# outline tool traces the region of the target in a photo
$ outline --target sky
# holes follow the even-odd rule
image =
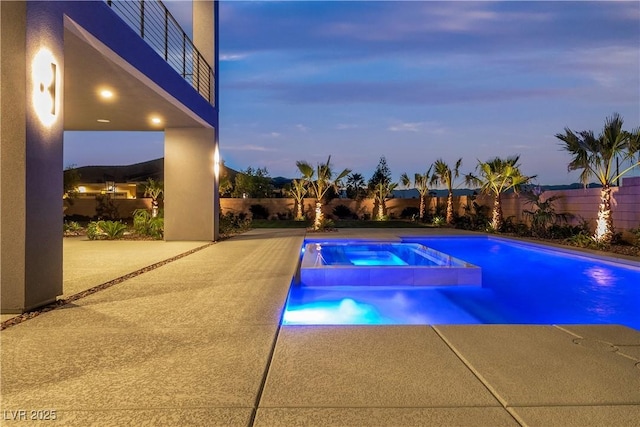
[[[369,179],[381,156],[385,156],[393,175],[423,173],[439,157],[452,165],[462,156],[462,174],[473,171],[478,162],[498,156],[520,155],[521,171],[526,175],[537,175],[537,184],[567,184],[578,181],[578,172],[566,172],[570,158],[554,135],[569,129],[601,131],[607,117],[618,111],[624,119],[627,131],[640,127],[640,2],[542,1],[532,2],[388,1],[221,1],[220,6],[220,152],[226,164],[235,169],[266,167],[271,176],[299,177],[295,161],[326,162],[328,155],[335,170],[349,168]],[[142,132],[119,136],[69,131],[65,136],[65,165],[129,164],[163,156],[163,134]],[[165,2],[181,24],[190,33],[191,2]],[[111,141],[125,139],[121,148]]]

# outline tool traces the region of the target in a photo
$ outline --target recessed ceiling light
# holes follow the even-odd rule
[[[106,119],[97,119],[97,122],[104,123],[110,123],[110,120]]]
[[[109,99],[113,97],[114,93],[110,90],[105,89],[100,91],[100,96],[105,99]]]
[[[157,117],[152,117],[151,120],[152,123],[155,124],[159,124],[161,123],[161,119]]]

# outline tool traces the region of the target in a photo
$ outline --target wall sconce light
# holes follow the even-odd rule
[[[216,144],[214,151],[214,163],[213,167],[215,179],[217,181],[219,180],[220,168],[220,158],[218,145]]]
[[[56,120],[60,101],[57,95],[58,69],[56,60],[50,50],[42,47],[34,57],[32,64],[32,97],[34,109],[42,124],[48,127],[52,125]]]

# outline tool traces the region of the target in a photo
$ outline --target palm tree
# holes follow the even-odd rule
[[[523,209],[523,214],[530,219],[531,227],[531,231],[534,236],[541,237],[547,237],[549,226],[562,221],[567,221],[571,215],[568,213],[556,213],[554,205],[555,201],[563,198],[563,195],[557,194],[543,199],[544,190],[539,187],[522,193],[525,199],[525,205],[529,205],[533,208],[531,210]]]
[[[580,177],[581,182],[586,186],[590,178],[595,175],[602,186],[600,193],[600,200],[595,234],[593,238],[599,243],[608,244],[612,241],[614,232],[611,203],[611,186],[623,175],[640,165],[640,158],[636,158],[640,152],[640,127],[630,133],[622,129],[623,119],[616,112],[610,117],[606,119],[602,133],[596,138],[592,131],[583,131],[575,133],[568,128],[565,128],[565,133],[555,135],[562,143],[563,148],[571,153],[573,157],[568,166],[568,170],[582,170]],[[630,161],[630,166],[620,172],[616,169],[616,160]]]
[[[325,164],[318,164],[315,170],[307,161],[297,161],[296,164],[303,176],[304,180],[311,189],[316,199],[316,205],[313,229],[317,231],[321,229],[323,225],[322,202],[327,192],[331,188],[337,190],[341,180],[352,171],[348,169],[344,169],[334,180],[330,163],[331,155]]]
[[[511,189],[517,193],[521,186],[532,180],[535,176],[529,177],[521,174],[518,163],[519,156],[512,156],[505,159],[497,157],[486,162],[478,162],[476,169],[479,170],[480,175],[476,176],[471,173],[465,177],[465,182],[469,185],[475,185],[480,187],[480,191],[484,194],[492,195],[494,199],[491,227],[496,231],[500,231],[503,223],[503,217],[501,203],[501,194]]]
[[[156,181],[152,178],[148,178],[148,180],[145,184],[144,196],[152,198],[152,216],[153,218],[157,217],[159,209],[159,199],[163,193],[163,186],[162,182]]]
[[[380,221],[384,220],[385,212],[385,202],[388,197],[392,194],[393,190],[397,187],[397,183],[394,183],[386,181],[381,181],[370,187],[370,191],[374,199],[374,203],[377,203],[378,207],[376,218],[379,222]]]
[[[304,179],[293,179],[290,186],[285,190],[295,200],[296,206],[296,213],[295,220],[300,221],[304,220],[303,206],[304,202],[304,198],[308,192],[307,184]]]
[[[364,178],[362,174],[358,173],[351,173],[347,178],[346,185],[346,189],[347,197],[356,201],[360,201],[366,197],[366,188],[365,190],[366,183]]]
[[[420,196],[419,218],[423,221],[425,220],[426,210],[426,200],[429,193],[429,183],[431,178],[431,171],[434,166],[430,166],[428,170],[423,174],[416,173],[414,176],[413,185],[418,191]],[[412,185],[412,181],[406,173],[403,173],[400,178],[401,182],[404,187],[408,188]]]
[[[433,166],[435,169],[431,179],[431,183],[436,185],[443,184],[447,189],[448,191],[446,217],[446,221],[448,224],[452,224],[454,219],[453,212],[453,184],[455,179],[459,177],[459,169],[461,165],[462,159],[461,157],[456,163],[453,172],[448,164],[441,159],[436,160]]]

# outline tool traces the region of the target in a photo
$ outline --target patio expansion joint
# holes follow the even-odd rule
[[[505,399],[501,397],[497,390],[491,386],[491,385],[481,373],[475,369],[472,365],[455,347],[445,336],[441,333],[436,325],[432,325],[431,327],[434,331],[443,341],[449,348],[471,372],[475,376],[503,407],[508,410],[509,407]]]
[[[0,324],[0,331],[12,326],[19,324],[38,316],[43,313],[63,307],[70,303],[133,278],[177,260],[193,254],[214,245],[217,242],[210,242],[198,247],[166,259],[152,264],[106,282],[69,296],[65,298],[61,298],[56,301],[34,310],[26,312],[6,320]]]
[[[284,314],[284,305],[286,302],[283,305],[282,309],[274,337],[271,346],[258,390],[254,404],[252,408],[251,414],[249,420],[248,426],[251,427],[253,426],[255,421],[262,397],[266,384],[268,374],[270,370],[274,355],[278,339],[282,326],[282,322]]]

